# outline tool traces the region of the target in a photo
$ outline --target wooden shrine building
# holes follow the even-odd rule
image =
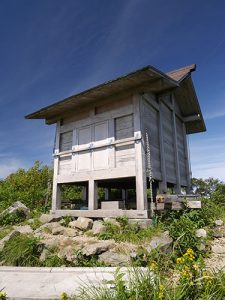
[[[113,217],[126,215],[130,218],[148,218],[149,214],[148,179],[148,168],[152,170],[154,192],[166,193],[168,188],[176,194],[180,194],[182,189],[190,190],[191,180],[187,141],[187,134],[202,132],[206,130],[198,100],[196,95],[191,76],[191,72],[197,68],[194,64],[165,74],[151,66],[149,66],[82,92],[39,110],[26,116],[27,119],[45,119],[47,124],[56,124],[56,138],[54,152],[54,172],[52,202],[52,213],[59,215],[66,215],[96,217]],[[78,206],[72,209],[63,209],[61,199],[61,187],[66,184],[78,185],[83,187],[83,197]],[[122,191],[116,199],[112,199],[111,192],[114,188]],[[98,187],[105,191],[104,199],[98,199]],[[146,153],[147,149],[146,138],[148,136],[150,152],[150,163]]]

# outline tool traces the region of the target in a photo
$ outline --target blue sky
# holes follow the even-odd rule
[[[24,115],[85,89],[128,72],[149,64],[163,71],[168,71],[193,63],[197,63],[197,71],[193,73],[193,78],[207,127],[207,132],[189,136],[193,176],[205,178],[211,176],[225,180],[225,2],[205,0],[170,0],[117,0],[111,1],[99,0],[0,0],[0,179],[21,167],[29,168],[36,159],[50,164],[54,137],[54,126],[46,126],[42,120],[25,120]]]

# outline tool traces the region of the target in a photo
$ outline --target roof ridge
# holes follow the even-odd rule
[[[191,70],[189,71],[191,72],[196,70],[196,64],[190,64],[192,65],[185,66],[178,69],[173,70],[168,72],[166,72],[166,74],[170,74],[174,73],[187,69]]]

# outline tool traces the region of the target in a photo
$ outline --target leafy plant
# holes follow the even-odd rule
[[[26,217],[25,213],[21,210],[16,210],[13,214],[6,213],[1,216],[0,217],[0,226],[12,225],[17,224],[23,222],[26,218]]]
[[[68,227],[69,223],[73,221],[75,219],[71,216],[65,216],[61,219],[63,220],[63,225],[67,227]]]

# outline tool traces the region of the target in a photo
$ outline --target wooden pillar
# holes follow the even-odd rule
[[[97,197],[97,190],[98,190],[97,186],[97,182],[92,179],[89,180],[88,193],[88,209],[91,210],[96,210],[98,208]]]
[[[185,154],[186,160],[185,158],[186,164],[186,169],[187,179],[187,183],[186,192],[187,194],[191,192],[192,185],[191,182],[191,176],[190,159],[188,149],[187,139],[186,128],[185,124],[183,122],[183,128],[184,142]]]
[[[60,130],[60,121],[58,121],[56,127],[56,136],[54,154],[54,164],[53,169],[54,167],[53,178],[52,199],[52,209],[53,213],[55,210],[61,209],[61,196],[60,187],[58,183],[57,182],[58,173],[59,163],[59,155],[58,157],[59,152],[59,148]]]
[[[52,210],[53,212],[57,210],[61,209],[61,196],[60,185],[56,183],[56,185],[54,182],[53,186],[52,195]]]
[[[126,199],[126,189],[122,189],[122,200],[125,201]]]
[[[144,210],[148,209],[147,200],[147,195],[146,174],[145,153],[143,137],[142,139],[136,141],[135,144],[135,153],[136,181],[136,196],[137,210]],[[140,137],[141,138],[141,115],[140,117],[141,112],[140,107],[141,103],[140,98],[141,100],[141,95],[134,95],[133,97],[134,115],[134,136],[139,138]]]
[[[167,191],[167,186],[166,171],[165,156],[164,145],[163,132],[162,115],[162,103],[160,98],[159,101],[159,135],[160,153],[160,157],[161,169],[162,179],[159,183],[159,192],[162,193],[166,193]]]
[[[105,200],[109,200],[110,196],[110,188],[106,188],[104,189],[105,193]]]
[[[172,115],[173,124],[174,140],[174,145],[175,161],[176,175],[176,179],[175,192],[178,194],[182,193],[181,192],[181,187],[180,174],[179,157],[177,141],[177,135],[176,120],[176,116],[174,108],[174,98],[172,95],[172,104],[173,108]]]
[[[82,200],[85,201],[86,201],[87,197],[87,188],[88,187],[84,186],[82,188]]]

